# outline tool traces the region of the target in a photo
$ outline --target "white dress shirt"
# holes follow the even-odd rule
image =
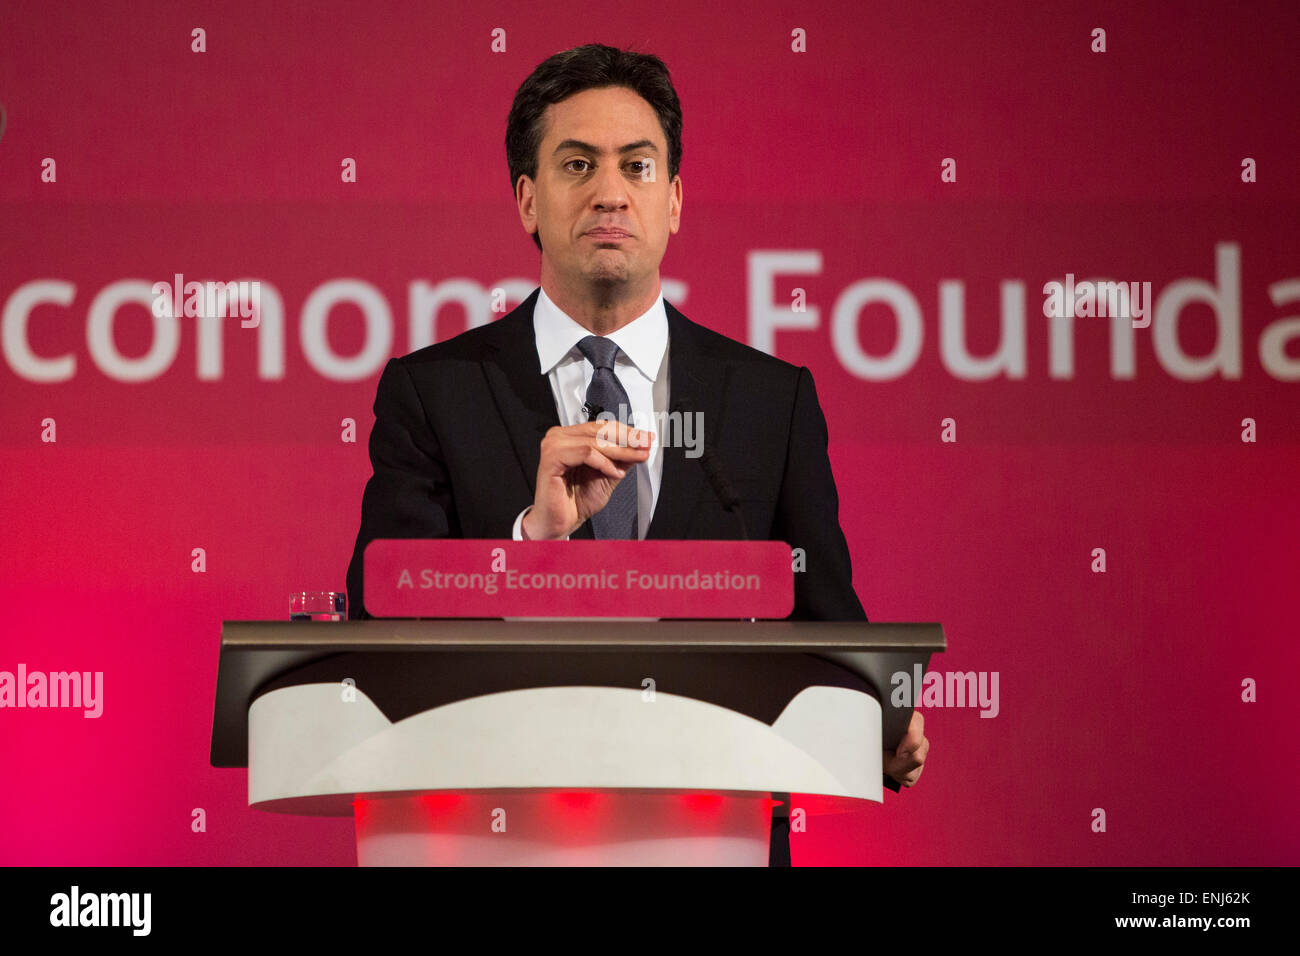
[[[632,426],[655,433],[647,461],[634,465],[638,496],[638,537],[644,540],[653,515],[661,483],[663,460],[659,424],[666,419],[669,397],[668,366],[668,327],[662,292],[647,312],[607,336],[619,347],[614,372],[629,397]],[[562,311],[540,288],[532,319],[541,373],[548,376],[561,426],[580,424],[586,420],[582,410],[595,369],[576,346],[581,339],[593,334]],[[522,519],[532,505],[515,518],[512,538],[522,541]]]

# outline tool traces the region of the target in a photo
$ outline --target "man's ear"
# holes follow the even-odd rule
[[[534,181],[525,174],[520,176],[516,184],[516,200],[521,222],[525,231],[531,235],[537,233],[539,228],[537,220],[536,203],[536,190]]]
[[[682,182],[680,174],[675,177],[671,185],[669,200],[670,204],[669,219],[670,233],[675,234],[679,231],[682,203]]]

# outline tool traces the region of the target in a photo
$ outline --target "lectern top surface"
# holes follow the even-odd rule
[[[924,649],[940,653],[947,645],[939,623],[878,623],[856,622],[628,620],[456,620],[378,619],[361,621],[334,622],[224,621],[221,640],[224,647],[301,648],[336,648],[340,650],[435,649],[440,645],[494,649],[541,647],[552,649],[638,646],[662,650],[720,648],[736,651],[798,650],[879,651]]]
[[[481,620],[376,619],[344,622],[226,621],[222,627],[215,702],[211,759],[214,766],[247,766],[248,709],[261,686],[320,660],[343,657],[383,659],[382,667],[432,655],[459,655],[462,662],[496,658],[498,664],[516,668],[539,661],[559,661],[579,672],[601,656],[698,654],[698,661],[739,655],[749,658],[745,663],[776,672],[787,672],[789,658],[821,657],[878,689],[888,687],[891,673],[925,666],[931,655],[947,649],[942,626],[936,623],[637,620]],[[899,740],[911,707],[905,713],[889,707],[884,716],[885,740]]]

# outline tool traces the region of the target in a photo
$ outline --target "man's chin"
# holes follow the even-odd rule
[[[592,284],[609,285],[615,285],[626,283],[630,276],[630,270],[626,261],[620,255],[616,260],[612,257],[604,257],[598,253],[596,258],[588,264],[585,274],[586,280]]]

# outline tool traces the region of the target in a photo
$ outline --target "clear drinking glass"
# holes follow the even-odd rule
[[[290,621],[339,621],[346,620],[346,592],[332,591],[305,591],[291,593],[290,608]]]

